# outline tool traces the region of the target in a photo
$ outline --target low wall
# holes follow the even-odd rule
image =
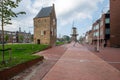
[[[32,66],[38,62],[43,60],[44,59],[43,55],[42,57],[29,61],[21,64],[19,64],[15,66],[8,69],[7,69],[0,71],[0,80],[7,80],[21,72],[28,68]]]

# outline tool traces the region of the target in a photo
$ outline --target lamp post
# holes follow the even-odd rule
[[[100,21],[102,20],[99,20],[101,19],[97,20],[98,27],[98,31],[97,44],[97,50],[95,51],[99,52],[100,50]]]

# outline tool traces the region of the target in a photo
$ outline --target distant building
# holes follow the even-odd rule
[[[120,0],[110,0],[110,26],[111,30],[110,28],[111,35],[110,36],[111,39],[110,40],[111,46],[116,47],[118,47],[119,46],[120,48]]]
[[[92,44],[92,30],[90,30],[86,32],[85,37],[85,42],[89,44]]]
[[[15,32],[9,31],[4,31],[4,42],[7,43],[31,43],[32,41],[32,35],[33,34],[29,33],[24,32],[26,31],[22,32],[20,30]],[[0,43],[2,43],[2,31],[0,29]]]
[[[74,27],[72,28],[71,41],[77,41],[77,36],[78,36],[77,32],[76,27]]]
[[[52,46],[54,46],[56,41],[57,33],[57,21],[55,12],[54,3],[53,6],[47,7],[42,8],[35,18],[34,19],[34,43],[39,44],[46,44]]]

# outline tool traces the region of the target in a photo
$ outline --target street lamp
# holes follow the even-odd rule
[[[97,43],[97,47],[96,51],[99,52],[100,48],[100,21],[102,20],[99,20],[101,19],[97,20],[98,28],[98,32]]]

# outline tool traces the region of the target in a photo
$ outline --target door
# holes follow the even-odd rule
[[[38,39],[37,42],[37,44],[40,44],[40,39]]]

